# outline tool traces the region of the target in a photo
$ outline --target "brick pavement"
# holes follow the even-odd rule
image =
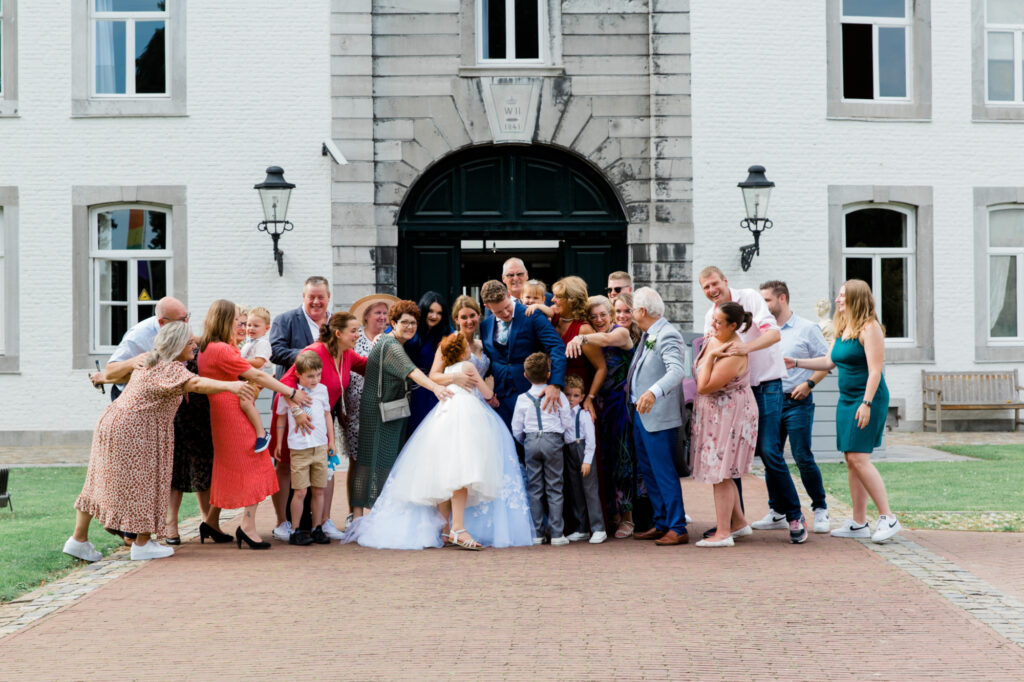
[[[268,552],[239,551],[232,546],[186,543],[172,559],[149,563],[0,642],[0,679],[214,678],[477,679],[1020,679],[1024,650],[859,542],[814,535],[803,546],[789,546],[785,532],[766,532],[745,539],[733,549],[663,548],[631,540],[588,545],[463,552],[455,549],[396,553],[339,545],[296,549],[278,543]],[[685,493],[695,535],[708,525],[713,509],[710,487],[686,481]],[[752,519],[766,507],[764,484],[750,477],[744,485]],[[261,531],[269,535],[272,515],[265,504],[258,519]]]
[[[923,547],[951,561],[1002,591],[1024,602],[1024,533],[994,533],[986,532],[916,530],[905,535]]]

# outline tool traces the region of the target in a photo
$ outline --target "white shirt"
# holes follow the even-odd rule
[[[518,396],[513,413],[511,425],[513,436],[522,443],[525,434],[538,432],[564,434],[575,428],[571,415],[571,409],[567,399],[564,394],[560,394],[560,400],[558,410],[554,413],[548,412],[541,407],[541,424],[537,425],[537,413],[534,402],[527,395],[531,395],[540,399],[543,405],[543,395],[548,384],[535,384],[527,392]]]
[[[265,360],[262,371],[273,375],[273,364],[269,361],[273,351],[266,333],[264,336],[253,339],[249,338],[241,348],[241,355],[243,359],[249,360],[257,358],[261,358]]]
[[[815,358],[827,355],[829,348],[818,325],[796,315],[792,313],[790,317],[781,327],[781,340],[778,345],[784,357],[790,357],[798,359]],[[783,378],[783,391],[788,394],[799,385],[806,381],[814,374],[813,370],[795,367],[787,371],[787,376]]]
[[[646,333],[647,337],[644,341],[645,345],[637,348],[636,353],[641,354],[654,351],[646,347],[646,342],[653,340],[656,342],[657,335],[660,329],[668,323],[667,318],[661,317],[650,326]],[[636,384],[639,372],[635,370],[631,379],[630,392],[630,399],[633,404],[637,403],[640,397],[637,390]],[[656,399],[660,399],[664,393],[659,385],[655,383],[648,389]],[[639,363],[636,368],[639,369]],[[640,362],[641,357],[637,362]]]
[[[303,305],[302,310],[310,330],[311,336],[314,342],[318,341],[320,337],[320,325],[313,320],[308,314]]]
[[[578,441],[582,442],[584,446],[584,458],[582,463],[591,465],[596,449],[596,439],[594,422],[589,413],[582,409],[582,404],[575,407],[570,408],[571,424],[564,437],[566,443],[572,443]],[[579,436],[576,430],[577,423],[579,427]]]
[[[729,288],[731,301],[738,303],[754,317],[751,326],[746,332],[736,331],[744,343],[751,343],[770,330],[779,330],[778,325],[759,291],[752,289],[735,289]],[[765,382],[786,377],[787,373],[780,344],[776,343],[770,347],[748,354],[751,387]],[[705,317],[704,334],[709,335],[712,331],[713,315],[718,306],[708,310]]]
[[[160,329],[158,317],[154,316],[140,322],[127,331],[118,346],[108,360],[108,364],[112,362],[121,362],[153,350],[156,337]],[[123,390],[126,384],[117,384],[118,388]]]
[[[287,440],[289,449],[304,449],[326,445],[328,443],[327,430],[330,419],[328,414],[325,419],[324,412],[330,412],[329,396],[326,387],[321,383],[310,390],[300,385],[297,390],[306,392],[313,400],[312,405],[302,408],[305,412],[311,416],[313,431],[307,435],[296,430],[294,417],[290,411],[290,405],[283,399],[279,399],[276,410],[277,414],[288,414],[288,431]]]

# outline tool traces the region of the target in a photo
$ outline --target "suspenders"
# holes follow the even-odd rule
[[[537,433],[541,433],[543,429],[541,406],[541,400],[527,393],[527,397],[533,402],[536,412],[537,424]]]
[[[580,428],[580,418],[583,411],[582,409],[579,409],[576,414],[575,421],[575,438],[578,443],[581,437]]]

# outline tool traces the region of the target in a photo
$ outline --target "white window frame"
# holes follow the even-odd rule
[[[483,54],[483,40],[485,29],[483,22],[484,13],[483,3],[487,0],[475,0],[475,35],[476,61],[479,66],[496,67],[504,66],[545,65],[550,63],[548,32],[548,20],[547,3],[543,0],[537,0],[538,24],[538,58],[520,59],[514,57],[515,45],[515,0],[506,0],[505,9],[506,55],[511,51],[514,56],[503,59],[484,59]]]
[[[982,0],[983,4],[982,11],[985,17],[984,22],[983,40],[984,66],[984,96],[986,105],[999,106],[1019,106],[1024,105],[1024,69],[1021,62],[1024,57],[1024,50],[1022,44],[1024,33],[1024,24],[1001,24],[989,22],[987,12],[987,0]],[[1011,33],[1013,37],[1013,53],[1012,62],[1014,69],[1014,96],[1012,100],[989,100],[989,33]]]
[[[871,202],[862,202],[844,206],[842,216],[842,263],[843,280],[849,279],[846,272],[846,258],[872,258],[872,282],[869,283],[875,298],[875,303],[880,322],[882,318],[882,303],[879,293],[882,289],[881,278],[881,259],[886,258],[905,258],[907,263],[904,279],[906,283],[906,330],[911,332],[911,336],[885,338],[886,346],[902,347],[907,346],[914,347],[917,342],[914,332],[917,317],[916,256],[916,212],[913,206],[895,203],[880,204]],[[863,209],[877,209],[890,210],[906,216],[906,246],[897,248],[866,248],[846,246],[846,219],[848,215]]]
[[[14,117],[18,115],[18,33],[17,29],[18,19],[18,0],[1,0],[0,5],[0,117]]]
[[[164,12],[103,12],[95,10],[95,0],[89,0],[90,97],[104,99],[131,98],[148,99],[169,98],[172,85],[171,60],[172,28],[171,13],[166,4]],[[140,21],[164,21],[165,93],[135,93],[135,24]],[[97,93],[96,88],[96,51],[97,21],[122,21],[126,23],[125,34],[126,48],[125,71],[125,83],[126,91],[122,93]]]
[[[991,337],[992,320],[990,307],[986,305],[985,312],[988,345],[993,346],[1020,346],[1024,341],[1024,247],[991,247],[990,228],[990,219],[992,214],[999,211],[1010,210],[1024,211],[1024,204],[1014,203],[992,205],[987,207],[986,218],[985,243],[986,247],[986,273],[990,272],[992,256],[1016,256],[1017,292],[1017,337]],[[990,293],[991,281],[991,276],[986,276],[985,285],[986,296]]]
[[[10,304],[7,300],[6,295],[7,293],[5,280],[7,268],[6,247],[6,239],[7,235],[4,211],[4,206],[0,205],[0,357],[6,355],[6,329],[3,309],[6,309]]]
[[[127,305],[128,311],[127,330],[141,321],[138,317],[137,280],[137,268],[132,266],[133,262],[143,260],[162,260],[167,261],[165,291],[174,292],[173,272],[174,256],[172,241],[174,228],[172,207],[139,202],[110,204],[90,207],[89,216],[89,252],[90,352],[96,354],[111,354],[118,344],[106,345],[100,343],[101,304],[114,302],[99,300],[99,284],[100,270],[97,266],[97,261],[128,261]],[[120,209],[140,209],[164,213],[167,217],[167,231],[165,237],[165,248],[156,250],[116,249],[99,249],[98,244],[98,214]]]
[[[910,102],[914,91],[913,74],[913,27],[914,19],[913,6],[911,0],[904,0],[905,14],[902,18],[853,15],[843,15],[840,3],[840,24],[870,24],[872,28],[872,62],[873,96],[871,101],[886,102]],[[905,34],[905,89],[906,95],[902,97],[881,96],[879,92],[880,85],[879,70],[879,28],[904,28]],[[867,101],[862,99],[849,99],[843,96],[841,100],[845,103],[854,103]],[[840,73],[846,68],[844,63]]]

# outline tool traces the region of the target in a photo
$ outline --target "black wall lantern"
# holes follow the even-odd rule
[[[257,184],[253,187],[258,191],[264,212],[264,220],[258,224],[258,230],[266,232],[272,237],[274,258],[277,264],[279,276],[283,276],[283,251],[279,250],[278,243],[282,233],[293,229],[293,224],[286,219],[291,192],[295,185],[286,181],[283,176],[283,168],[276,166],[266,168],[267,178],[261,183]]]
[[[765,175],[765,168],[759,165],[755,165],[748,168],[748,176],[746,180],[739,183],[745,204],[746,218],[741,221],[741,227],[752,231],[755,243],[740,247],[741,257],[741,266],[743,271],[749,270],[754,256],[759,254],[759,240],[761,232],[772,228],[773,224],[771,220],[766,217],[770,195],[775,183],[768,180]]]

